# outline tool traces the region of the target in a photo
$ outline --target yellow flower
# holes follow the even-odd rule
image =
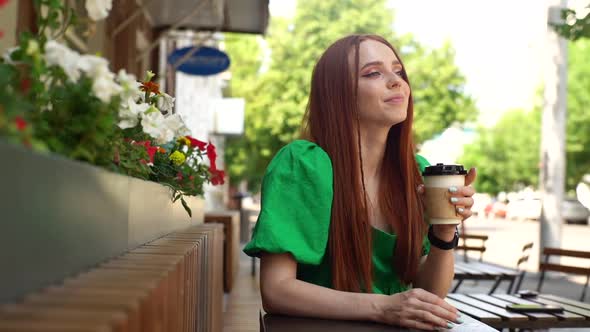
[[[181,165],[185,162],[186,158],[186,157],[182,152],[178,151],[174,151],[169,157],[169,158],[173,163],[174,165],[179,166]]]
[[[189,147],[191,146],[191,142],[188,138],[183,136],[183,137],[178,138],[177,141],[179,144],[183,144],[189,146]]]

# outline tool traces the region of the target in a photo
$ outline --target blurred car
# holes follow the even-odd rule
[[[506,209],[506,219],[531,220],[539,220],[541,215],[542,204],[540,199],[536,198],[529,198],[527,199],[520,199],[514,200],[508,203]],[[575,198],[568,197],[562,202],[561,211],[563,220],[567,223],[587,224],[590,215],[590,211],[585,207]]]
[[[507,210],[506,208],[507,206],[505,203],[498,201],[495,202],[491,202],[487,204],[484,210],[484,213],[486,217],[506,218]]]
[[[507,205],[506,219],[529,220],[540,220],[542,205],[540,199],[534,198],[529,198],[527,199],[518,199],[510,201]]]
[[[473,213],[473,215],[485,215],[485,209],[486,207],[492,200],[489,194],[483,193],[477,193],[473,194],[474,204],[471,209]]]
[[[578,200],[574,198],[568,198],[563,201],[562,206],[562,211],[561,209],[563,219],[568,223],[583,224],[588,224],[588,219],[590,215],[590,211],[584,206]]]

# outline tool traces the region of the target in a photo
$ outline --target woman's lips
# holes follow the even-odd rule
[[[403,104],[405,99],[404,98],[404,97],[400,95],[398,96],[394,96],[389,98],[384,101],[385,103],[397,105],[398,104]]]

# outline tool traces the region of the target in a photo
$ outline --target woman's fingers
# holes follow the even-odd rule
[[[423,184],[419,184],[416,189],[419,195],[420,193],[420,195],[424,194],[425,190],[425,188]]]
[[[458,313],[453,312],[446,309],[440,306],[435,305],[427,303],[424,303],[422,307],[427,311],[432,313],[441,318],[445,320],[445,324],[446,326],[446,321],[454,322],[458,323],[458,317],[459,319]]]
[[[476,167],[475,169],[474,167],[470,169],[465,178],[465,186],[468,186],[476,180],[477,174]]]
[[[474,199],[470,197],[456,197],[454,196],[449,199],[449,200],[453,205],[458,206],[465,207],[469,208],[473,206],[474,202]]]
[[[449,190],[451,196],[454,197],[470,197],[474,195],[476,190],[469,186],[459,186],[457,187],[450,187]]]
[[[415,288],[409,291],[411,296],[414,296],[419,300],[433,305],[441,307],[444,309],[457,315],[459,311],[454,307],[443,300],[434,294],[419,288]]]
[[[430,325],[437,327],[448,328],[448,324],[447,320],[437,316],[430,312],[425,310],[417,309],[409,310],[409,314],[412,320]]]

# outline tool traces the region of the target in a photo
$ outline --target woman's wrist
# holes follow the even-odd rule
[[[449,242],[453,240],[455,235],[456,230],[456,226],[449,227],[449,225],[432,225],[432,230],[435,236],[439,239],[446,242]]]
[[[370,321],[379,322],[384,322],[384,313],[387,311],[386,308],[390,301],[390,296],[386,295],[378,294],[366,294],[370,296],[370,312],[368,317]]]

